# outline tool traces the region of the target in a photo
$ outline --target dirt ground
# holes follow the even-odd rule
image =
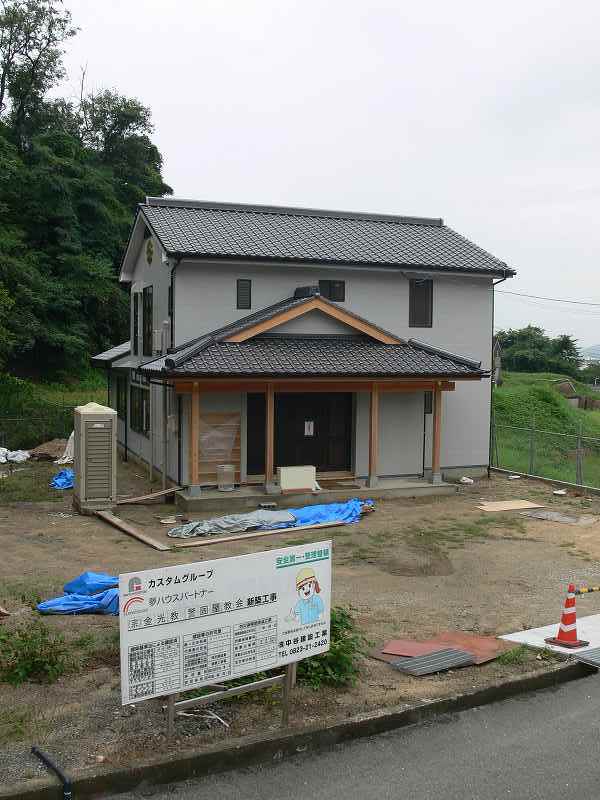
[[[529,499],[570,514],[600,515],[600,498],[555,497],[548,485],[497,476],[460,489],[456,496],[377,502],[376,511],[357,524],[320,532],[319,538],[333,538],[334,604],[352,606],[360,627],[372,645],[394,637],[425,637],[450,629],[494,635],[559,621],[564,581],[598,583],[600,564],[600,521],[587,527],[524,518],[518,512],[485,514],[477,509],[479,500]],[[197,750],[222,738],[278,728],[280,716],[277,690],[266,691],[214,709],[231,727],[197,716],[177,719],[177,740],[167,744],[161,700],[120,707],[117,617],[45,617],[45,623],[63,632],[79,659],[79,667],[49,686],[29,683],[16,687],[0,683],[0,722],[1,786],[44,773],[28,753],[34,743],[50,751],[66,769],[130,764],[169,750]],[[314,533],[285,532],[263,539],[169,552],[155,551],[94,518],[74,515],[68,493],[58,502],[12,504],[0,507],[0,603],[14,613],[4,626],[40,617],[30,606],[38,599],[60,595],[64,583],[85,570],[117,573],[259,551],[316,539]],[[290,725],[297,727],[341,719],[378,708],[455,694],[542,666],[533,652],[523,664],[492,663],[425,678],[411,678],[394,671],[389,665],[364,657],[359,683],[347,690],[296,688],[293,701]],[[174,513],[172,504],[120,507],[119,515],[158,539],[169,542],[160,518]],[[139,467],[122,465],[118,489],[124,494],[142,494],[149,487]],[[579,614],[600,612],[600,593],[580,599]]]

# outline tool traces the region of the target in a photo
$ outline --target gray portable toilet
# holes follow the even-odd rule
[[[114,409],[92,402],[74,409],[74,463],[75,481],[73,502],[76,509],[82,513],[92,514],[98,510],[110,509],[116,502],[117,454],[116,440],[117,414]]]

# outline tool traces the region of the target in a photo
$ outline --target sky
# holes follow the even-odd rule
[[[153,112],[154,139],[164,158],[164,178],[178,197],[437,217],[518,270],[518,276],[497,287],[495,328],[540,324],[549,334],[572,333],[583,347],[600,343],[600,225],[598,219],[600,192],[600,46],[600,4],[592,1],[506,0],[502,3],[430,0],[426,3],[334,0],[64,0],[81,32],[69,42],[66,57],[67,79],[60,93],[76,96],[82,67],[89,89],[114,88],[147,104]],[[552,302],[499,293],[503,290],[551,298],[599,303],[598,307]]]

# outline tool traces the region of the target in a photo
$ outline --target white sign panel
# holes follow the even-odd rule
[[[123,705],[154,697],[167,695],[275,668],[329,650],[332,541],[324,541],[251,554],[119,575],[121,679]]]

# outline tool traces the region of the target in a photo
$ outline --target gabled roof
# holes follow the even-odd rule
[[[190,201],[173,198],[147,198],[147,202],[139,206],[139,215],[153,232],[168,255],[178,258],[259,260],[264,261],[421,268],[465,273],[509,276],[515,273],[507,265],[445,225],[441,219],[367,214],[309,209]],[[121,276],[126,279],[125,268]]]
[[[307,297],[289,298],[185,344],[174,351],[139,367],[143,373],[188,377],[194,375],[209,377],[238,376],[297,376],[432,377],[481,377],[487,373],[480,369],[481,364],[413,340],[405,341],[319,296],[312,295]],[[333,315],[355,329],[357,335],[277,335],[277,325],[288,320],[290,312],[296,316],[316,309]]]

